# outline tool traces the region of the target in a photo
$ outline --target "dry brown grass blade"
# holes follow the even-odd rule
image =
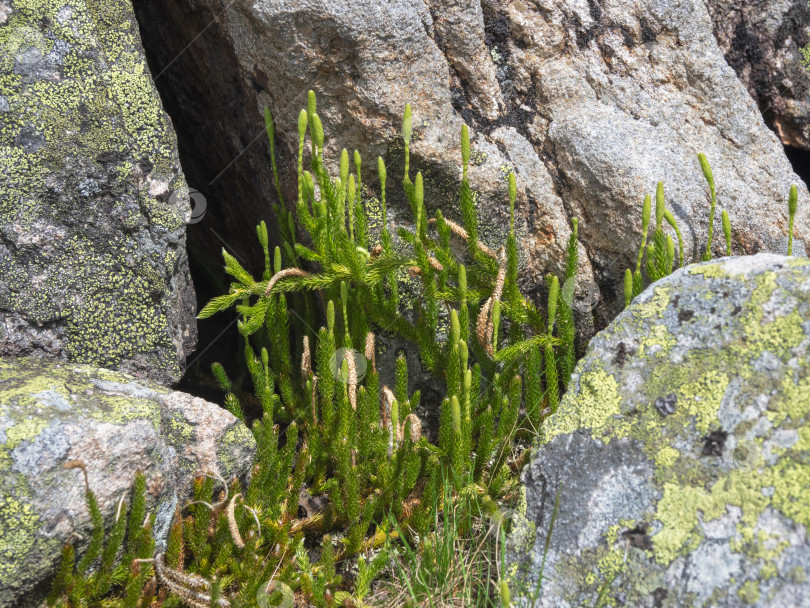
[[[349,397],[353,410],[357,410],[357,378],[356,363],[354,357],[355,350],[351,349],[347,349],[345,352],[345,359],[347,363],[348,371],[348,381],[347,381]]]
[[[489,319],[489,313],[492,303],[492,298],[489,298],[480,309],[476,324],[476,337],[481,345],[490,356],[494,354],[491,343],[487,340]]]
[[[289,535],[292,536],[302,531],[313,531],[320,530],[323,523],[324,517],[324,513],[318,513],[310,517],[294,520],[291,524],[289,530]]]
[[[156,577],[159,583],[168,590],[179,597],[192,608],[211,608],[211,597],[206,592],[210,591],[210,582],[197,575],[183,573],[169,568],[165,562],[165,555],[161,553],[155,556],[154,561]],[[230,602],[222,597],[218,602],[218,608],[230,608]]]
[[[312,371],[311,360],[311,355],[309,341],[309,336],[303,336],[303,348],[301,366],[301,372],[302,382],[305,384]]]
[[[492,316],[492,309],[495,301],[500,301],[504,287],[507,269],[507,262],[503,246],[499,251],[497,257],[500,263],[495,285],[491,296],[482,307],[479,313],[476,324],[476,335],[478,340],[481,345],[490,356],[494,356],[493,342],[494,332],[494,324]]]
[[[391,406],[395,398],[393,393],[388,386],[383,386],[382,391],[383,406],[382,411],[382,427],[388,429],[391,425]]]
[[[242,498],[241,493],[238,493],[233,496],[228,504],[226,511],[226,514],[230,532],[234,543],[238,548],[243,549],[245,545],[239,530],[235,517],[235,506],[237,498]]]
[[[318,421],[317,412],[317,389],[318,377],[315,375],[313,375],[312,380],[311,402],[312,416],[313,424],[317,425]]]
[[[389,437],[388,456],[390,460],[393,453],[396,436],[399,433],[392,428],[391,410],[395,397],[392,391],[385,385],[382,390],[383,402],[382,414],[383,418],[383,428],[389,430]]]
[[[86,489],[89,493],[90,488],[87,470],[84,461],[80,460],[72,460],[66,461],[63,465],[63,469],[74,469],[78,468],[82,471],[84,478]]]
[[[431,267],[435,270],[440,272],[444,270],[444,268],[440,262],[434,257],[430,257],[429,256],[428,261]]]
[[[311,275],[305,271],[298,268],[288,268],[280,271],[273,276],[269,281],[264,295],[268,297],[272,290],[272,289],[279,280],[290,277],[306,277]]]
[[[412,442],[416,442],[422,435],[422,423],[420,418],[412,413],[407,416],[402,424],[402,430],[401,434],[404,435],[404,430],[408,422],[410,422],[410,435]]]
[[[466,230],[461,226],[455,222],[446,218],[444,218],[445,223],[450,229],[452,233],[466,241],[469,241],[469,236]],[[479,241],[477,244],[477,249],[492,259],[498,259],[498,255],[496,251]],[[428,225],[434,224],[438,221],[434,218],[430,218],[428,221]]]
[[[365,349],[364,356],[371,364],[372,371],[376,371],[376,365],[375,342],[375,333],[369,332],[366,336]]]

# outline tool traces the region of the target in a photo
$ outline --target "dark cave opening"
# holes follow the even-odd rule
[[[810,189],[810,150],[806,150],[790,146],[784,146],[785,152],[791,164],[794,171],[803,181]]]
[[[265,220],[272,239],[275,232],[274,216],[271,210],[275,199],[274,188],[266,180],[269,150],[263,116],[255,108],[256,90],[242,86],[235,52],[217,29],[222,15],[213,7],[157,2],[153,0],[134,0],[133,4],[148,64],[164,107],[175,129],[180,160],[189,188],[199,191],[205,201],[205,213],[187,225],[187,253],[199,312],[212,298],[228,293],[230,277],[225,274],[221,250],[226,249],[255,277],[261,277],[264,259],[254,228]],[[244,360],[243,343],[236,326],[239,315],[232,309],[198,321],[198,345],[187,361],[187,371],[175,388],[220,404],[224,397],[209,369],[213,362],[221,362],[234,381]],[[253,175],[256,179],[246,180],[244,175]],[[283,157],[279,163],[284,171]]]

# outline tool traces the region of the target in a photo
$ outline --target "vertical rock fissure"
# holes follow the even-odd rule
[[[262,115],[252,109],[259,105],[257,99],[269,86],[269,78],[259,68],[251,74],[244,75],[233,42],[227,34],[229,18],[224,1],[211,4],[168,3],[134,0],[133,4],[149,66],[165,109],[171,118],[177,135],[180,159],[190,187],[199,191],[205,202],[204,216],[187,226],[188,251],[191,273],[196,289],[198,310],[213,297],[227,292],[227,278],[222,271],[221,249],[226,249],[251,271],[256,271],[255,262],[262,259],[253,229],[262,219],[274,224],[269,197],[275,197],[265,166],[269,153]],[[181,388],[211,399],[218,398],[218,392],[210,383],[209,365],[214,359],[224,358],[238,361],[239,346],[236,331],[226,331],[236,314],[227,313],[199,323],[199,347],[189,361],[197,361],[182,380]],[[287,164],[282,146],[279,160],[280,170],[286,171]]]

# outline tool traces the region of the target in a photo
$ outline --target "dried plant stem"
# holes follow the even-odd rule
[[[273,276],[269,281],[264,295],[269,296],[273,288],[278,281],[290,277],[307,277],[311,275],[305,271],[298,268],[288,268],[280,271]]]
[[[498,255],[500,264],[495,286],[491,297],[485,302],[480,311],[476,324],[476,334],[479,342],[490,356],[494,356],[493,344],[494,326],[492,316],[492,309],[495,301],[500,301],[505,281],[507,269],[506,258],[502,247]]]
[[[236,493],[231,499],[226,510],[226,514],[231,535],[234,543],[238,548],[242,549],[246,546],[241,536],[235,517],[235,504],[237,499],[242,497],[242,493]]]
[[[444,220],[446,224],[450,229],[452,233],[466,241],[470,240],[467,231],[463,227],[451,220],[445,218]],[[479,241],[477,244],[477,249],[492,259],[498,259],[498,253],[494,250]],[[428,220],[428,225],[436,223],[435,217]]]

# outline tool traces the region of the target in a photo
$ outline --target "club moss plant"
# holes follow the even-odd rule
[[[95,527],[91,545],[77,565],[69,544],[49,598],[51,605],[160,606],[222,607],[311,605],[316,607],[389,605],[440,606],[458,590],[474,606],[510,605],[510,588],[498,573],[500,532],[492,535],[490,522],[502,519],[500,505],[519,499],[518,474],[530,455],[529,441],[556,407],[576,364],[572,299],[576,280],[578,223],[574,218],[563,277],[547,276],[548,298],[543,311],[520,293],[514,218],[518,184],[510,172],[504,185],[510,208],[510,228],[506,243],[496,249],[480,240],[473,192],[468,179],[471,150],[467,125],[461,130],[462,172],[459,195],[463,226],[425,210],[430,188],[420,172],[411,177],[409,157],[414,117],[406,105],[402,129],[404,172],[401,183],[413,216],[413,229],[398,228],[400,246],[396,246],[387,221],[386,194],[390,181],[383,158],[377,159],[378,194],[363,181],[360,153],[341,152],[337,175],[330,174],[323,160],[324,132],[312,91],[298,121],[297,198],[288,208],[282,197],[275,155],[275,126],[269,109],[265,115],[278,202],[275,206],[279,246],[272,250],[264,221],[256,229],[264,254],[263,275],[257,280],[224,250],[225,271],[233,280],[228,293],[213,299],[200,313],[200,319],[236,307],[247,373],[232,381],[222,364],[211,369],[224,393],[224,406],[251,427],[259,450],[249,486],[202,473],[194,482],[194,500],[177,510],[164,552],[153,554],[150,523],[143,510],[143,478],[136,480],[129,518],[122,509],[107,540],[91,488],[86,499]],[[401,336],[417,348],[422,363],[445,388],[445,398],[429,407],[440,409],[436,441],[430,441],[416,412],[421,400],[419,391],[409,393],[407,359],[397,357],[394,387],[384,386],[376,362],[378,333]],[[625,272],[626,303],[642,291],[642,264],[652,282],[673,272],[675,240],[662,229],[665,220],[677,236],[679,264],[685,264],[683,240],[675,218],[666,208],[662,183],[656,191],[655,226],[649,245],[646,236],[652,213],[651,196],[644,198],[641,246],[635,271]],[[595,427],[615,410],[600,388],[598,402],[581,404]],[[455,549],[463,550],[462,562],[484,556],[487,566],[459,573],[451,567]],[[381,232],[371,235],[366,204],[380,204]],[[712,193],[712,216],[716,199],[708,161],[700,159]],[[402,314],[407,290],[417,293],[408,315]],[[724,211],[722,227],[730,251],[730,221]],[[487,580],[474,590],[475,575]]]
[[[575,363],[573,315],[559,284],[576,276],[576,220],[564,277],[548,277],[548,307],[545,314],[519,292],[514,218],[517,183],[512,173],[505,183],[511,218],[507,242],[496,250],[479,240],[474,194],[467,180],[471,153],[467,126],[461,132],[463,174],[459,195],[463,225],[426,213],[424,176],[410,174],[409,155],[413,132],[410,106],[406,106],[402,134],[406,168],[401,182],[414,218],[414,229],[396,231],[402,246],[396,246],[388,228],[386,204],[387,170],[381,158],[377,162],[383,230],[372,240],[365,205],[371,191],[363,181],[361,155],[341,153],[337,175],[330,174],[323,161],[324,134],[312,92],[298,122],[298,194],[291,213],[281,199],[275,155],[275,126],[269,110],[265,117],[279,202],[275,207],[280,245],[271,252],[267,225],[258,225],[257,235],[264,252],[264,271],[257,280],[224,250],[225,270],[233,279],[229,293],[212,300],[200,313],[200,319],[234,306],[239,313],[247,376],[231,381],[223,365],[213,365],[228,410],[251,426],[259,450],[249,487],[201,476],[195,481],[194,500],[177,512],[165,551],[117,569],[98,584],[84,567],[97,561],[99,550],[114,554],[127,539],[113,536],[100,549],[96,540],[77,567],[68,548],[51,597],[53,603],[77,605],[103,597],[106,605],[141,605],[151,597],[170,605],[179,601],[191,606],[239,606],[288,595],[317,606],[364,606],[374,578],[391,569],[390,555],[407,547],[422,556],[427,539],[448,522],[486,518],[515,493],[518,472],[529,453],[526,442],[556,405]],[[421,399],[419,392],[409,393],[406,358],[397,358],[394,387],[383,386],[376,365],[376,331],[398,334],[416,346],[423,363],[447,389],[439,407],[438,442],[429,442],[415,413]],[[507,586],[494,583],[477,605],[492,605]],[[415,290],[412,314],[401,315],[405,289]],[[464,256],[455,257],[450,241],[463,242]],[[154,571],[156,584],[143,586]],[[406,272],[410,286],[398,280]],[[307,147],[310,167],[303,168]],[[316,318],[324,323],[316,333]]]
[[[651,283],[671,274],[675,269],[675,250],[672,236],[663,232],[662,220],[666,220],[678,240],[678,267],[683,267],[687,263],[684,251],[684,244],[680,228],[672,212],[666,208],[663,182],[658,182],[656,192],[655,227],[652,243],[647,243],[649,226],[651,219],[651,195],[645,196],[642,206],[641,242],[634,271],[626,269],[624,279],[625,307],[629,305],[644,289],[644,280],[642,274],[642,263],[644,260],[647,277]],[[706,248],[700,257],[701,261],[712,261],[712,245],[714,220],[717,197],[713,173],[707,157],[701,151],[698,158],[703,174],[709,188],[710,205]],[[795,218],[798,200],[798,190],[795,184],[790,187],[788,198],[788,236],[787,255],[792,256]],[[721,222],[725,246],[725,255],[729,257],[732,253],[732,230],[730,217],[726,209],[721,210]]]

